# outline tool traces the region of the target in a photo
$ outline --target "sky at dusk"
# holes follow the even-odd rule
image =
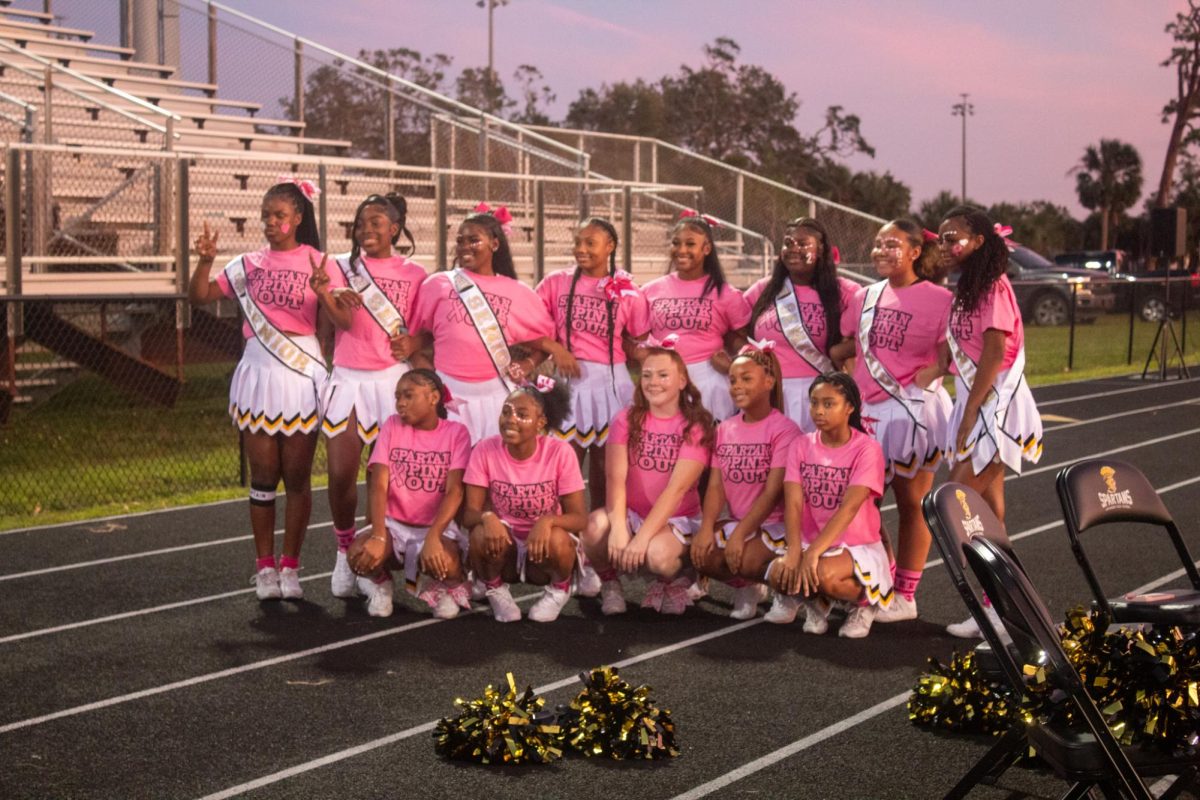
[[[1142,156],[1146,190],[1158,185],[1168,132],[1158,114],[1174,91],[1173,71],[1159,66],[1171,47],[1163,26],[1187,6],[1184,0],[1025,0],[1013,2],[906,0],[724,0],[513,0],[496,11],[496,69],[512,88],[511,72],[522,63],[538,66],[558,98],[550,117],[560,120],[582,88],[676,73],[681,64],[701,65],[703,45],[722,35],[732,38],[742,47],[741,60],[770,70],[802,101],[796,124],[806,133],[820,126],[825,108],[836,103],[862,118],[862,132],[877,151],[876,158],[856,157],[848,162],[853,168],[890,172],[913,188],[914,205],[944,189],[960,191],[961,120],[950,114],[960,92],[968,92],[976,112],[968,121],[968,195],[983,203],[1051,199],[1083,217],[1069,172],[1088,144],[1112,137],[1134,144]],[[340,0],[337,4],[283,0],[224,0],[229,5],[278,26],[352,54],[363,48],[403,47],[454,57],[453,70],[487,64],[486,12],[470,0]]]

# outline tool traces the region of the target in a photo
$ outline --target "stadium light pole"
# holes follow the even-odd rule
[[[974,105],[968,102],[969,93],[960,93],[962,100],[952,106],[952,116],[962,116],[962,187],[961,200],[963,204],[967,204],[967,170],[966,166],[967,160],[966,140],[967,122],[967,117],[974,114]]]
[[[496,85],[496,76],[494,68],[494,11],[496,7],[508,5],[510,0],[476,0],[476,6],[480,8],[486,8],[488,13],[488,69],[489,89],[493,92]],[[489,106],[488,112],[495,113],[494,96],[489,96],[488,100]]]

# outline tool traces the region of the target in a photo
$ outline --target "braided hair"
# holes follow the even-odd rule
[[[709,253],[705,256],[702,266],[703,271],[707,278],[700,297],[702,300],[711,290],[719,297],[722,290],[728,283],[718,256],[711,224],[700,215],[682,217],[676,223],[672,231],[673,235],[685,228],[689,228],[704,235],[710,247]]]
[[[446,397],[446,388],[441,378],[434,370],[425,368],[413,368],[400,377],[400,382],[407,381],[433,389],[438,397],[436,409],[437,416],[441,419],[447,419],[448,413],[445,403]]]
[[[298,243],[310,246],[317,250],[321,249],[319,232],[316,224],[315,211],[312,203],[299,187],[293,182],[283,182],[274,185],[264,194],[263,203],[275,198],[281,198],[290,203],[301,216],[301,220],[295,231],[295,238]]]
[[[969,206],[959,206],[949,211],[943,218],[943,222],[953,218],[962,218],[973,235],[983,235],[983,244],[961,261],[959,279],[956,286],[954,305],[959,312],[969,314],[975,311],[992,287],[1006,272],[1009,258],[1008,249],[1003,237],[996,233],[993,221],[982,209]]]
[[[814,268],[812,285],[820,300],[826,321],[825,355],[829,355],[830,349],[840,341],[841,291],[837,275],[837,267],[833,260],[831,243],[824,225],[812,217],[800,217],[789,221],[785,227],[785,232],[795,231],[802,228],[815,234],[820,239],[820,250]],[[790,273],[781,253],[776,260],[768,283],[752,308],[748,329],[749,333],[753,335],[755,325],[759,317],[774,305],[775,299],[790,279]]]
[[[581,231],[589,227],[597,227],[605,231],[613,243],[613,250],[610,254],[608,275],[611,279],[616,273],[616,250],[619,240],[614,226],[608,221],[599,217],[589,217],[581,222],[579,229]],[[565,324],[566,329],[565,344],[567,351],[571,349],[574,301],[577,284],[582,274],[582,268],[577,264],[573,272],[567,298]],[[605,297],[607,320],[607,353],[615,387],[615,362],[612,355],[615,333],[616,302]]]
[[[407,207],[407,202],[404,197],[396,193],[390,193],[386,195],[371,194],[361,202],[356,210],[353,223],[353,229],[357,230],[360,218],[364,211],[371,206],[379,206],[391,222],[399,226],[398,233],[391,238],[391,243],[394,247],[402,234],[407,238],[411,250],[415,251],[415,240],[406,225]],[[352,245],[350,255],[350,267],[357,274],[357,265],[361,252],[361,247],[356,237],[352,239]]]
[[[741,360],[748,360],[756,364],[774,379],[774,385],[770,392],[770,403],[771,407],[782,412],[784,411],[783,385],[783,378],[781,366],[778,358],[773,351],[748,348],[734,358],[734,362]]]
[[[516,280],[517,276],[510,246],[508,239],[499,220],[492,214],[488,212],[475,212],[465,218],[463,224],[472,224],[485,228],[491,238],[498,241],[499,245],[492,258],[492,265],[494,273]]]
[[[861,432],[866,433],[862,418],[862,401],[860,391],[855,381],[849,374],[842,372],[832,372],[815,377],[809,388],[810,399],[818,387],[824,384],[829,384],[834,387],[853,408],[848,422],[851,427]]]

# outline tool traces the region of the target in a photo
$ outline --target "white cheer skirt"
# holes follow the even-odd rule
[[[1023,377],[1008,406],[997,415],[988,414],[985,406],[967,438],[964,450],[955,452],[957,431],[963,417],[968,390],[961,378],[956,378],[956,399],[948,421],[943,448],[948,462],[952,464],[969,459],[974,473],[978,474],[997,459],[1017,473],[1021,473],[1024,460],[1036,464],[1041,457],[1043,446],[1043,431],[1041,418],[1028,385]],[[997,377],[996,384],[1003,385],[1008,373],[1004,371]]]
[[[718,422],[733,416],[737,409],[730,394],[728,378],[715,369],[708,360],[705,360],[686,365],[691,381],[700,392],[703,404]]]
[[[581,377],[570,379],[571,397],[571,412],[556,434],[559,438],[585,448],[595,445],[603,447],[608,437],[610,423],[617,413],[631,404],[634,387],[627,368],[623,363],[612,365],[579,360]]]
[[[844,550],[850,554],[854,564],[853,569],[856,580],[862,585],[866,599],[872,604],[884,608],[889,607],[893,597],[893,583],[888,555],[882,541],[869,544],[849,545],[826,551],[821,557],[833,556]]]
[[[920,470],[934,472],[940,464],[947,423],[952,407],[952,400],[944,388],[939,385],[935,391],[925,390],[923,394],[924,402],[921,407],[921,420],[923,427],[918,426],[900,401],[890,397],[879,403],[864,403],[862,415],[882,449],[887,463],[886,483],[890,483],[894,475],[912,479]]]
[[[326,436],[332,438],[348,430],[350,416],[353,412],[358,436],[366,444],[373,443],[383,422],[395,412],[395,390],[398,379],[410,369],[408,363],[399,363],[381,370],[364,370],[335,365],[323,396],[324,420],[321,428]]]
[[[448,419],[462,423],[469,430],[472,447],[484,438],[499,434],[499,416],[509,392],[504,383],[499,377],[477,382],[465,381],[441,373],[444,384],[450,389],[453,399],[462,405],[457,411],[448,410]]]
[[[321,418],[320,399],[322,387],[317,387],[311,379],[285,366],[268,351],[256,337],[246,340],[243,355],[233,374],[229,396],[229,413],[238,429],[259,433],[291,435],[298,432],[305,434],[313,432]],[[325,363],[315,336],[290,336],[294,343],[319,362]]]
[[[384,520],[390,536],[393,553],[404,569],[406,590],[415,597],[418,593],[418,586],[420,574],[419,559],[429,527],[411,526],[389,517]],[[468,551],[468,538],[455,522],[451,522],[443,532],[441,537],[453,541],[457,545],[464,562]]]
[[[810,415],[810,405],[809,390],[816,376],[794,378],[783,378],[783,387],[784,412],[788,418],[797,424],[804,433],[813,433],[816,429]]]

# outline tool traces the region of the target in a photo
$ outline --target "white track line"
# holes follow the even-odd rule
[[[911,694],[911,690],[906,690],[827,727],[743,765],[714,779],[675,796],[669,800],[698,800],[800,752],[804,751],[862,723],[870,720],[905,703]],[[1155,587],[1172,579],[1170,574],[1134,591],[1141,592]],[[1171,575],[1184,574],[1182,570]]]
[[[1182,406],[1200,404],[1200,399],[1192,399],[1139,408],[1084,420],[1052,426],[1044,429],[1045,433],[1097,423],[1128,416],[1142,414]]]
[[[1035,402],[1039,408],[1061,404],[1087,400],[1159,388],[1163,388],[1163,384],[1152,383],[1132,387],[1075,396],[1044,401],[1039,400]],[[1189,378],[1168,384],[1173,386],[1190,383],[1200,380],[1200,378]]]
[[[433,731],[437,721],[420,725],[312,760],[224,790],[204,796],[203,800],[223,800],[326,766],[339,762],[406,739]],[[612,663],[613,667],[622,668],[670,654],[707,641],[734,633],[764,622],[762,617],[732,625],[673,644],[664,646],[630,658]],[[578,683],[580,678],[576,675],[534,688],[537,694],[544,694]]]

